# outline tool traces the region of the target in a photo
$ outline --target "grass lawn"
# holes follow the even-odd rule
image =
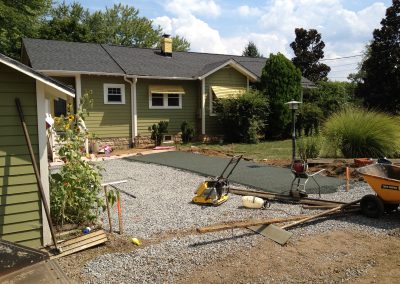
[[[195,146],[200,148],[205,149],[215,150],[231,154],[243,154],[247,158],[258,160],[267,159],[291,159],[292,147],[291,140],[282,140],[280,141],[273,141],[261,142],[257,144],[225,144],[221,145],[217,144],[208,144],[194,143],[186,145],[180,145],[178,149],[185,150],[190,149],[190,146]]]

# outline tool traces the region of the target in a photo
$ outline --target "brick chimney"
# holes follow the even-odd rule
[[[165,56],[173,57],[172,56],[172,40],[168,34],[164,34],[163,36],[162,34],[161,45],[161,53]]]

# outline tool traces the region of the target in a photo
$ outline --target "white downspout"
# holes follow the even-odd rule
[[[128,77],[126,74],[123,79],[130,84],[131,106],[131,121],[132,145],[135,145],[135,140],[138,134],[137,131],[137,101],[136,96],[137,98],[136,89],[137,77],[135,76],[129,77],[130,79],[131,77],[132,81],[128,80]]]
[[[206,116],[205,107],[205,99],[206,101],[205,94],[205,80],[204,77],[201,81],[202,85],[201,86],[201,101],[202,107],[201,111],[202,125],[202,135],[204,135],[206,134],[205,123],[205,114]]]

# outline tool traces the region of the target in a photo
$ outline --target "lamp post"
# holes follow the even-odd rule
[[[293,130],[292,137],[292,161],[294,161],[296,157],[296,138],[295,119],[295,113],[301,103],[302,102],[292,100],[292,101],[286,103],[292,111],[292,126]]]

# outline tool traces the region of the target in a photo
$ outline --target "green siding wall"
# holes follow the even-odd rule
[[[210,86],[237,87],[242,87],[247,88],[247,77],[242,74],[231,67],[225,67],[212,74],[206,78],[205,85],[205,90],[207,95],[205,104],[206,116],[205,115],[206,133],[208,135],[214,135],[223,134],[218,123],[216,116],[210,116]]]
[[[4,65],[0,64],[0,184],[1,188],[0,195],[0,238],[10,241],[33,247],[40,247],[42,238],[41,209],[39,195],[35,177],[28,150],[26,145],[15,104],[15,98],[19,98],[21,102],[28,128],[34,151],[37,156],[38,150],[36,91],[35,80],[12,69]]]
[[[196,126],[197,113],[200,111],[198,101],[200,94],[199,88],[201,83],[197,81],[150,80],[146,79],[138,79],[137,86],[137,99],[138,121],[138,133],[141,135],[149,135],[148,127],[161,121],[169,121],[168,130],[169,134],[177,134],[180,130],[181,123],[186,120],[188,122],[194,127]],[[181,86],[185,92],[182,96],[182,109],[149,109],[149,85],[168,85]]]
[[[95,76],[83,75],[81,78],[81,83],[82,93],[84,93],[91,90],[94,101],[93,108],[89,110],[90,114],[86,121],[86,126],[88,127],[89,131],[101,138],[131,137],[131,111],[130,84],[124,81],[123,77],[105,76]],[[117,84],[125,84],[125,104],[104,104],[104,83]]]

